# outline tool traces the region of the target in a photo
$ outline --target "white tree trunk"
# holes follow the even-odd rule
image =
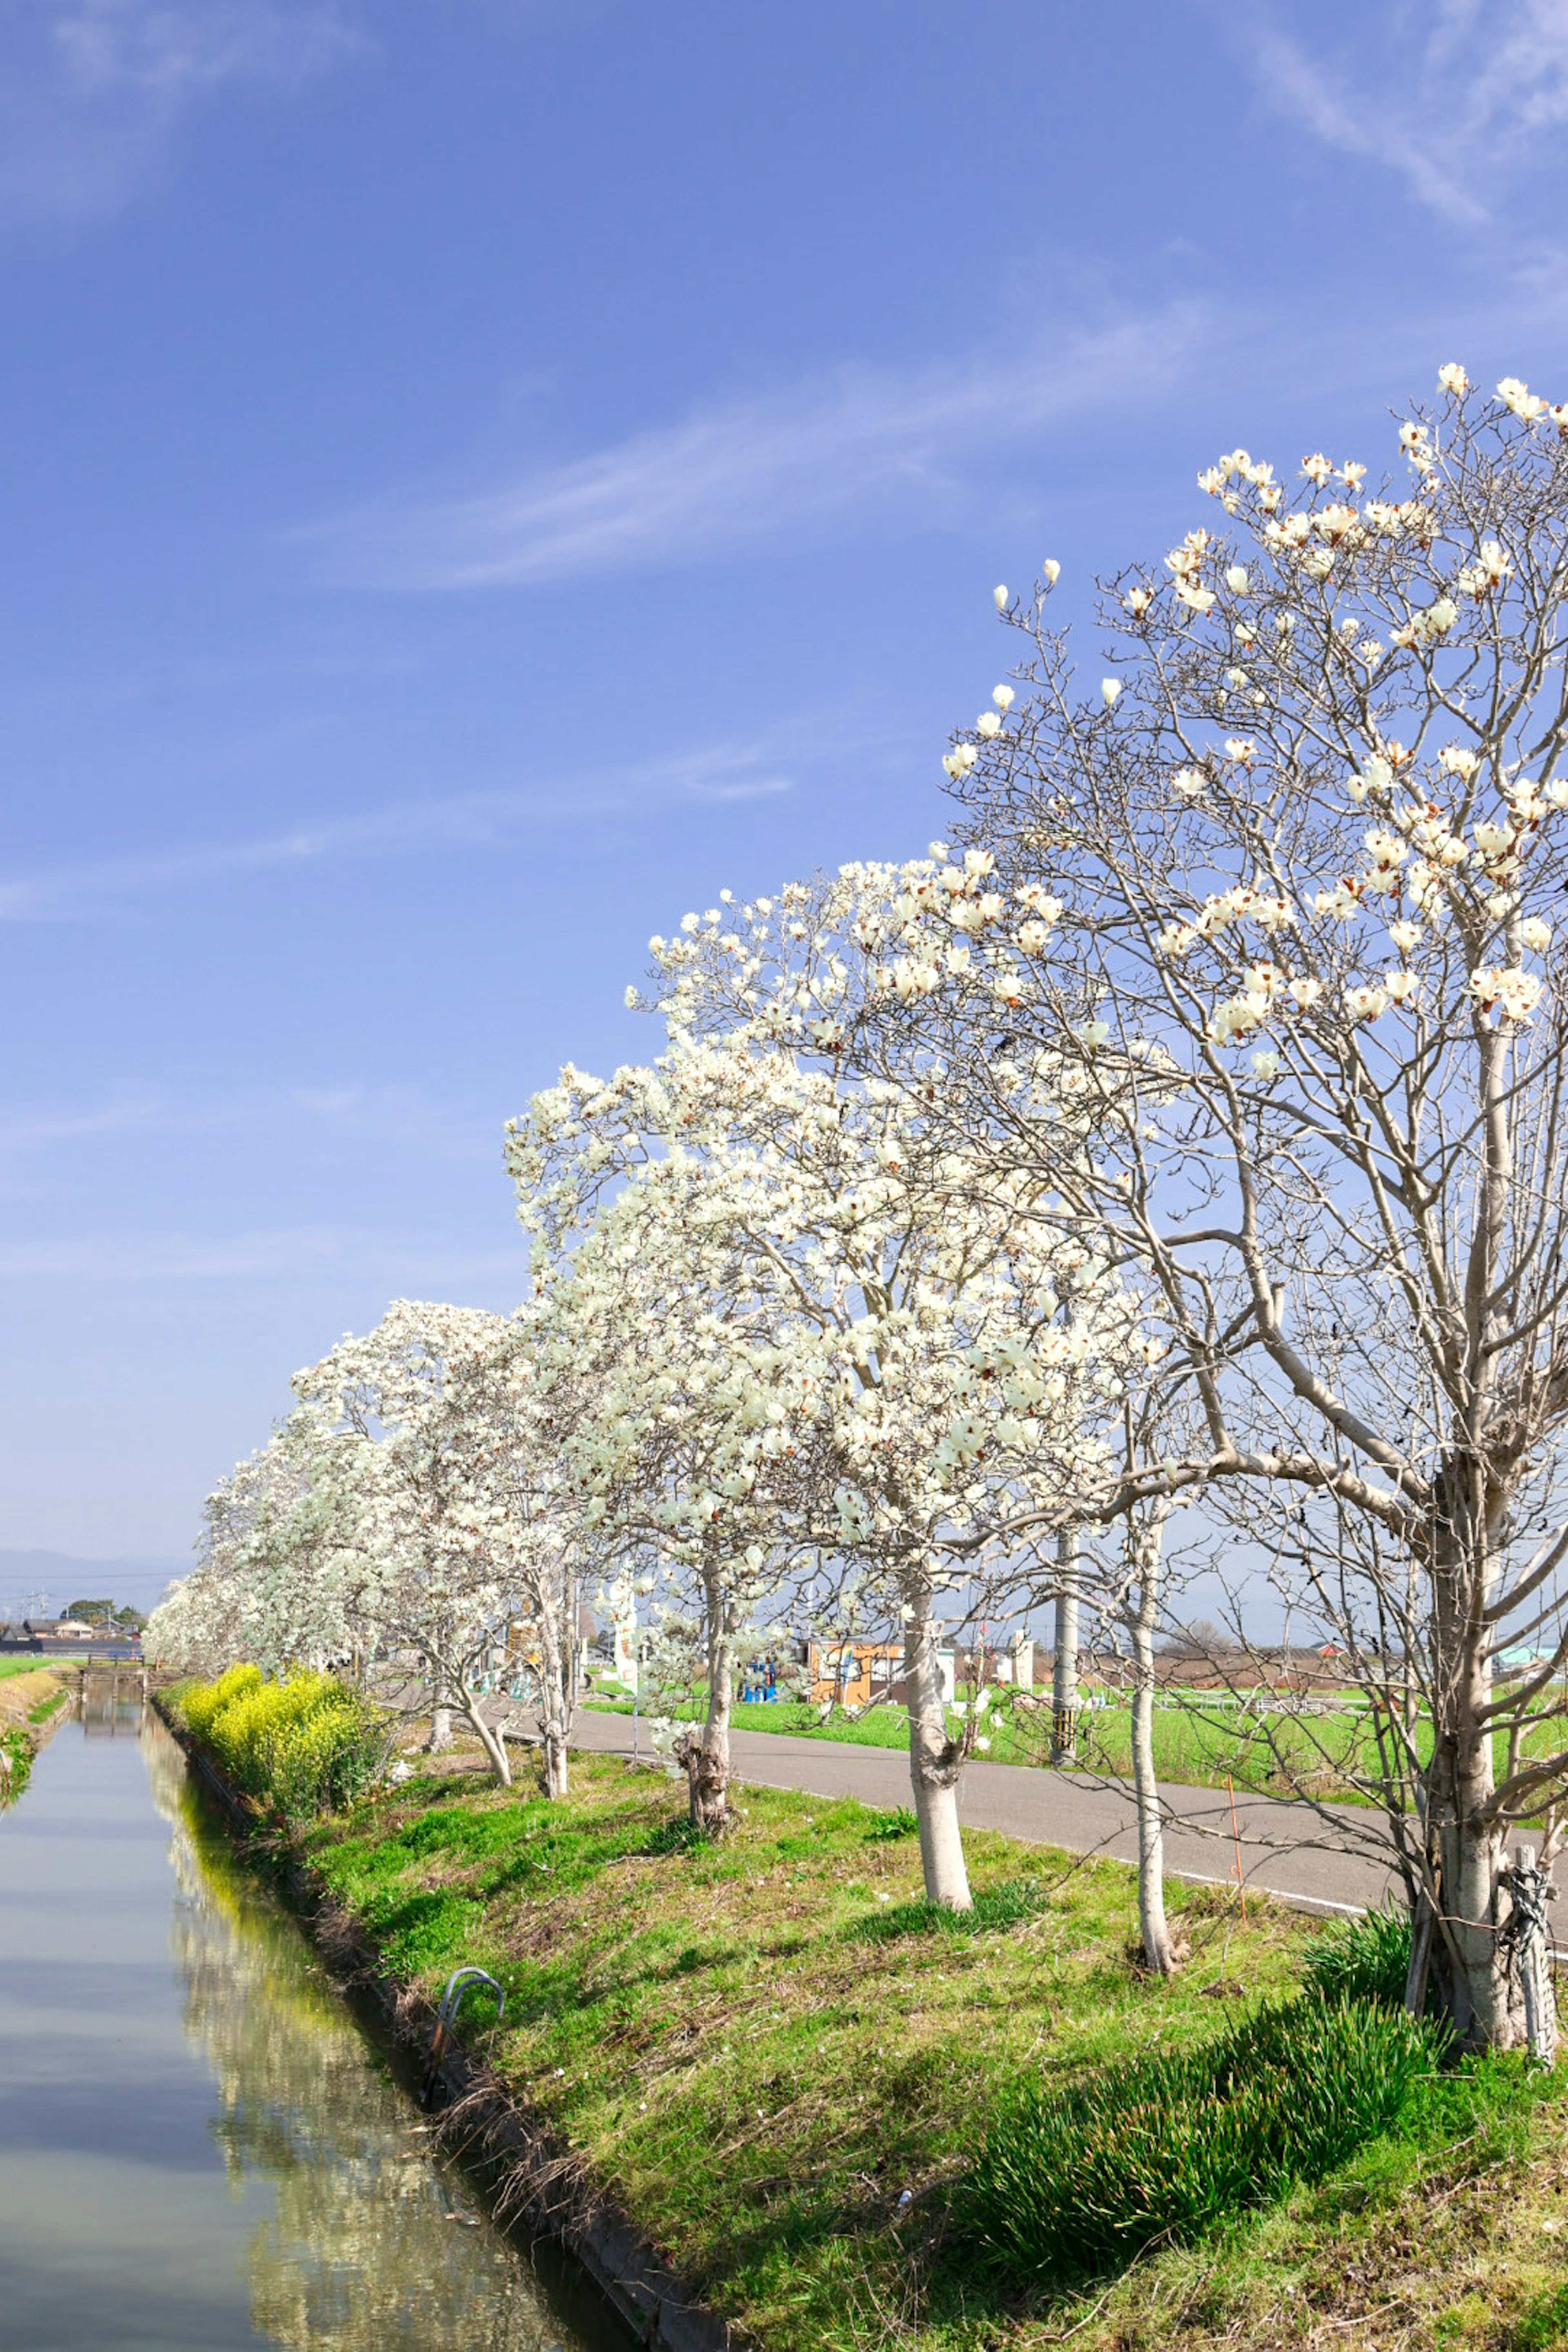
[[[453,1744],[452,1710],[449,1704],[443,1700],[433,1706],[430,1734],[426,1745],[427,1752],[434,1754],[447,1751]]]
[[[1079,1634],[1079,1541],[1077,1529],[1064,1529],[1058,1540],[1058,1589],[1056,1601],[1053,1654],[1052,1762],[1059,1766],[1068,1765],[1075,1759],[1079,1694],[1077,1664]]]
[[[1462,2047],[1518,2048],[1526,2039],[1521,1990],[1499,1935],[1507,1831],[1489,1812],[1496,1784],[1491,1727],[1485,1711],[1493,1693],[1489,1654],[1493,1633],[1485,1613],[1491,1593],[1486,1560],[1473,1556],[1485,1543],[1484,1533],[1439,1555],[1433,1580],[1435,1743],[1426,1790],[1426,1827],[1439,1873],[1430,1963],[1443,2011]],[[1476,1508],[1468,1516],[1470,1528],[1485,1528],[1484,1513]]]
[[[568,1783],[568,1742],[574,1706],[574,1662],[575,1616],[573,1582],[568,1574],[561,1590],[542,1589],[535,1597],[540,1637],[540,1658],[538,1678],[538,1722],[542,1746],[542,1786],[547,1799],[564,1797]]]
[[[942,1677],[929,1590],[917,1586],[909,1590],[904,1655],[911,1783],[920,1839],[926,1901],[958,1911],[973,1907],[958,1817],[957,1785],[962,1759],[947,1730]]]
[[[502,1736],[486,1718],[482,1710],[482,1702],[477,1696],[465,1694],[467,1719],[480,1741],[496,1779],[502,1787],[511,1787],[511,1771]]]
[[[730,1728],[733,1696],[734,1647],[741,1617],[727,1591],[717,1565],[705,1577],[708,1663],[708,1703],[700,1738],[693,1731],[678,1743],[677,1751],[688,1771],[689,1816],[692,1827],[707,1837],[720,1836],[729,1822],[728,1790],[731,1766]]]
[[[1163,1824],[1153,1752],[1152,1727],[1154,1687],[1153,1642],[1159,1616],[1163,1513],[1134,1532],[1132,1541],[1136,1577],[1136,1605],[1128,1612],[1133,1659],[1131,1720],[1132,1765],[1137,1819],[1139,1925],[1145,1962],[1152,1971],[1169,1978],[1179,1965],[1164,1910]]]

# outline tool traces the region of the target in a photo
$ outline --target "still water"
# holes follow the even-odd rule
[[[463,2178],[429,2153],[416,2110],[362,2033],[291,1918],[234,1860],[176,1745],[151,1712],[121,1701],[64,1725],[37,1761],[29,1789],[0,1820],[0,2346],[4,2352],[88,2352],[88,2347],[341,2347],[341,2352],[618,2352],[626,2340],[584,2284],[544,2253],[535,2262],[494,2227]]]

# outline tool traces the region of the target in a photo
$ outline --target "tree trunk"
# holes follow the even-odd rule
[[[1132,1534],[1137,1582],[1136,1606],[1128,1613],[1133,1656],[1131,1721],[1132,1766],[1137,1817],[1139,1925],[1145,1963],[1151,1970],[1167,1978],[1176,1973],[1178,1956],[1169,1930],[1164,1909],[1163,1822],[1153,1755],[1152,1723],[1154,1687],[1153,1641],[1159,1615],[1161,1549],[1163,1514],[1160,1512]]]
[[[716,1570],[705,1577],[708,1657],[708,1704],[701,1735],[688,1733],[675,1750],[685,1763],[689,1780],[689,1805],[691,1826],[705,1837],[718,1837],[729,1823],[730,1728],[733,1693],[734,1645],[739,1627],[739,1613]]]
[[[452,1712],[450,1704],[442,1699],[433,1706],[430,1734],[426,1745],[426,1751],[433,1754],[441,1753],[449,1749],[453,1744]]]
[[[908,1609],[904,1649],[906,1695],[910,1726],[910,1775],[920,1840],[926,1901],[958,1911],[973,1908],[957,1811],[957,1783],[961,1764],[960,1751],[948,1736],[942,1677],[929,1589],[916,1587],[905,1597]]]
[[[1079,1541],[1077,1529],[1063,1529],[1058,1543],[1058,1587],[1055,1608],[1053,1685],[1052,1761],[1058,1766],[1070,1765],[1075,1759],[1079,1698],[1077,1663],[1079,1633],[1079,1597],[1078,1579]]]
[[[1429,1963],[1440,2009],[1462,2048],[1518,2048],[1526,2039],[1522,1996],[1500,1928],[1507,1827],[1490,1816],[1495,1780],[1491,1728],[1483,1715],[1491,1696],[1490,1646],[1493,1633],[1485,1615],[1490,1581],[1486,1564],[1469,1558],[1470,1548],[1453,1540],[1438,1553],[1434,1573],[1433,1641],[1434,1750],[1425,1790],[1428,1853],[1436,1865],[1436,1884],[1418,1907],[1414,1934],[1421,1934],[1424,1908],[1436,1893]],[[1469,1519],[1485,1526],[1479,1510]]]
[[[482,1701],[476,1696],[466,1695],[466,1717],[485,1751],[498,1782],[504,1788],[511,1787],[511,1772],[503,1738],[498,1729],[489,1724],[482,1712]]]
[[[542,1788],[547,1799],[564,1797],[568,1783],[567,1744],[574,1713],[574,1613],[572,1582],[569,1575],[559,1596],[544,1591],[539,1595],[538,1615],[540,1651],[538,1679],[538,1722],[542,1746]]]

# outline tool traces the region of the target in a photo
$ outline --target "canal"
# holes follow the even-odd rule
[[[464,2176],[433,2152],[417,2110],[356,2021],[288,1912],[236,1860],[175,1743],[151,1712],[121,1697],[63,1726],[37,1761],[29,1788],[0,1819],[0,2347],[6,2352],[89,2352],[89,2347],[333,2347],[333,2352],[623,2352],[627,2337],[552,2248],[531,2254],[496,2227]]]

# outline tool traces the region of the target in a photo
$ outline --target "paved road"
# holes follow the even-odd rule
[[[1379,1815],[1364,1808],[1333,1807],[1328,1822],[1314,1808],[1297,1801],[1237,1795],[1236,1806],[1245,1879],[1303,1907],[1330,1911],[1363,1907],[1379,1902],[1394,1877],[1390,1849]],[[1130,1791],[1080,1776],[1048,1769],[973,1761],[964,1769],[959,1808],[964,1825],[996,1829],[1025,1840],[1135,1862],[1134,1812]],[[829,1796],[853,1796],[870,1805],[889,1808],[911,1802],[907,1754],[852,1744],[738,1730],[731,1732],[732,1768],[741,1780]],[[1167,1869],[1174,1874],[1203,1880],[1235,1880],[1235,1856],[1229,1804],[1223,1791],[1175,1787],[1163,1790],[1172,1817],[1165,1842]],[[632,1718],[584,1710],[577,1717],[573,1745],[604,1753],[632,1755]]]

